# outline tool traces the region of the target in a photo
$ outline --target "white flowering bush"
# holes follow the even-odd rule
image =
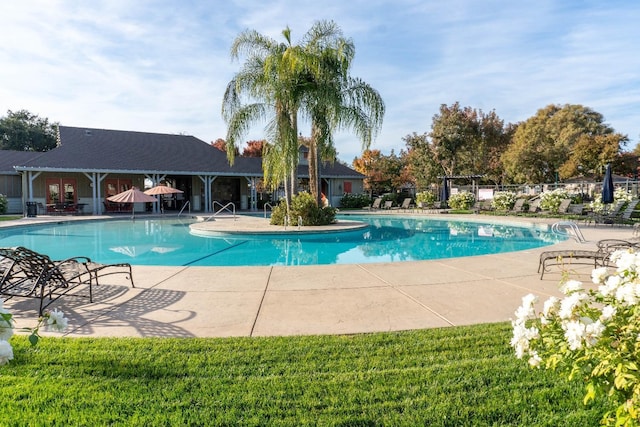
[[[492,208],[496,210],[503,211],[507,211],[511,209],[514,205],[518,196],[515,192],[507,191],[498,191],[494,193],[491,203]]]
[[[13,349],[9,341],[13,335],[15,328],[13,316],[4,306],[4,301],[0,298],[0,365],[6,364],[13,359]],[[61,332],[68,326],[68,321],[60,310],[47,311],[39,320],[36,328],[23,328],[18,330],[30,333],[29,340],[32,345],[36,345],[40,338],[39,331],[42,326],[47,331],[54,331]]]
[[[552,191],[546,191],[541,193],[540,200],[540,205],[541,209],[549,211],[553,213],[557,213],[562,200],[570,198],[570,195],[568,191],[562,188],[559,188]]]
[[[433,207],[434,203],[436,199],[436,195],[433,191],[427,190],[425,191],[416,193],[416,201],[417,203],[421,203],[425,206],[428,207]]]
[[[633,194],[622,187],[619,187],[614,190],[614,201],[630,202],[633,198]]]
[[[475,202],[475,196],[471,193],[467,191],[462,191],[451,195],[448,200],[448,204],[452,209],[459,210],[467,210],[471,208]]]
[[[522,304],[515,313],[516,318],[512,321],[513,333],[511,344],[515,351],[516,357],[528,360],[530,367],[558,370],[570,380],[574,378],[583,379],[586,383],[585,405],[598,397],[607,398],[609,410],[603,415],[602,424],[621,426],[640,426],[640,255],[632,251],[615,251],[610,258],[617,265],[615,270],[604,267],[593,269],[592,280],[596,287],[586,288],[580,281],[564,279],[561,289],[563,298],[551,297],[545,301],[540,312],[536,312],[537,297],[531,294],[523,296]]]
[[[624,202],[630,202],[633,198],[633,194],[622,187],[619,187],[614,190],[614,203],[619,201]],[[605,209],[605,205],[602,201],[602,197],[601,193],[595,196],[593,201],[589,205],[591,210],[596,213],[603,213]]]

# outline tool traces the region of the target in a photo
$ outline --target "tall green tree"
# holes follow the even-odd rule
[[[471,151],[471,168],[464,173],[473,174],[484,174],[484,181],[490,181],[496,184],[501,183],[504,177],[504,169],[501,160],[501,155],[508,147],[516,127],[511,124],[505,125],[503,120],[498,116],[494,110],[486,113],[481,110],[479,112],[479,135],[478,140]]]
[[[442,104],[438,114],[434,115],[430,134],[421,136],[414,133],[404,138],[409,150],[409,161],[413,172],[423,174],[418,188],[427,188],[430,179],[432,184],[437,175],[484,175],[486,180],[500,182],[502,175],[502,167],[500,160],[501,152],[509,144],[510,134],[504,123],[493,110],[488,113],[469,107],[463,107],[457,102],[449,106]]]
[[[310,190],[316,202],[320,201],[319,161],[334,161],[336,154],[333,138],[334,131],[341,129],[352,129],[361,140],[363,150],[368,149],[375,135],[381,127],[385,109],[383,100],[378,92],[362,80],[349,76],[349,70],[356,51],[352,40],[345,38],[340,29],[333,21],[321,21],[314,24],[303,40],[302,49],[306,66],[306,76],[302,79],[305,86],[301,112],[311,121],[311,137],[308,145],[309,155]]]
[[[430,188],[431,184],[438,182],[437,176],[443,172],[439,165],[435,160],[435,154],[426,133],[420,134],[414,133],[406,135],[403,139],[407,148],[406,155],[406,162],[409,174],[413,177],[415,187],[419,190],[424,190]]]
[[[34,151],[41,152],[50,150],[56,147],[57,141],[57,123],[50,124],[47,118],[41,118],[37,115],[33,114],[26,110],[22,110],[15,112],[9,110],[6,117],[0,118],[0,149],[6,150],[29,151]]]
[[[232,57],[236,58],[243,53],[247,58],[242,69],[228,85],[223,104],[223,115],[228,122],[227,151],[229,159],[233,163],[233,153],[230,147],[236,146],[241,135],[255,122],[270,118],[267,130],[269,143],[264,152],[263,170],[266,182],[274,188],[283,182],[289,182],[289,186],[285,185],[286,195],[296,192],[298,152],[298,112],[311,121],[311,136],[309,144],[309,166],[311,190],[315,200],[319,202],[319,159],[333,161],[336,155],[332,132],[339,129],[352,128],[361,139],[364,147],[368,147],[381,124],[384,113],[384,105],[378,92],[362,81],[349,76],[349,70],[354,54],[353,42],[345,38],[338,26],[331,21],[321,21],[314,24],[298,45],[292,44],[290,31],[287,27],[283,32],[285,43],[278,43],[253,31],[242,32],[235,40],[232,49]],[[253,102],[243,103],[243,96],[250,98]]]
[[[477,111],[469,107],[462,108],[457,101],[451,106],[442,104],[438,113],[433,118],[431,131],[429,135],[435,160],[440,166],[445,175],[461,174],[463,167],[469,168],[473,161],[470,155],[474,142],[478,141],[480,133]]]
[[[597,169],[611,161],[622,145],[626,144],[628,137],[615,133],[613,128],[604,123],[604,117],[587,106],[566,104],[564,105],[550,105],[537,111],[534,116],[519,124],[513,136],[512,143],[502,155],[502,163],[511,182],[521,183],[528,182],[532,183],[551,182],[574,175],[578,167],[582,165]],[[586,154],[583,149],[591,144],[599,144],[606,151],[590,150]]]
[[[300,100],[300,85],[297,80],[302,72],[296,47],[292,45],[290,29],[286,28],[282,33],[285,41],[280,43],[255,31],[249,30],[243,32],[234,40],[231,50],[232,59],[237,59],[242,55],[247,57],[241,69],[228,84],[223,100],[222,113],[228,124],[226,142],[229,161],[233,163],[242,135],[254,124],[269,118],[266,130],[268,143],[264,150],[263,167],[265,183],[269,188],[276,188],[283,182],[288,207],[292,193],[296,192],[295,178],[298,161],[297,116]]]

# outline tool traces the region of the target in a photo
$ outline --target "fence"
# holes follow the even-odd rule
[[[487,196],[498,191],[509,191],[521,195],[535,196],[543,192],[550,191],[560,188],[566,189],[569,193],[582,195],[584,201],[589,201],[602,192],[602,182],[584,181],[577,182],[542,184],[532,185],[528,184],[516,185],[479,185],[475,186],[469,185],[455,185],[455,183],[451,183],[451,193],[458,191],[468,191],[474,194],[480,200],[488,198]],[[624,180],[616,179],[613,184],[617,188],[623,188],[628,192],[637,197],[639,196],[640,188],[640,181],[631,179]]]

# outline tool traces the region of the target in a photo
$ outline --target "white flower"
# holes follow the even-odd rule
[[[8,341],[13,335],[14,333],[14,329],[10,326],[5,325],[7,324],[0,324],[0,340]],[[5,321],[0,321],[0,323],[3,322]]]
[[[543,305],[543,314],[547,317],[551,314],[552,314],[553,310],[558,306],[559,300],[556,296],[552,296],[545,301]]]
[[[638,300],[637,286],[632,283],[627,283],[617,288],[615,295],[616,300],[623,304],[627,306],[631,306],[637,304]]]
[[[569,346],[570,350],[578,350],[582,348],[582,340],[585,335],[586,331],[586,325],[580,321],[568,321],[563,323],[563,328],[565,332],[565,338]]]
[[[53,331],[62,332],[66,328],[68,324],[68,320],[64,317],[64,313],[56,309],[45,315],[46,319],[45,324],[45,330],[49,331]]]
[[[528,363],[533,367],[539,367],[542,361],[541,357],[538,354],[535,350],[534,350],[530,352],[530,356]]]
[[[582,289],[582,282],[575,280],[569,280],[561,287],[561,291],[566,295],[573,293]]]
[[[592,323],[587,324],[585,328],[585,339],[587,347],[592,347],[596,345],[598,341],[605,329],[605,325],[599,321],[593,322],[589,319]]]
[[[9,342],[4,340],[0,340],[0,365],[3,365],[7,363],[11,360],[13,359],[13,351],[12,346],[8,343]]]
[[[522,299],[522,305],[516,310],[515,314],[517,319],[522,321],[527,319],[527,318],[535,316],[535,312],[534,305],[537,301],[537,297],[531,293],[526,295]]]
[[[558,315],[561,319],[566,320],[572,318],[574,310],[579,304],[583,300],[588,297],[586,293],[580,293],[576,292],[562,299],[560,303],[560,309]]]
[[[617,275],[612,275],[607,277],[601,286],[599,286],[598,290],[602,295],[602,296],[606,297],[614,293],[619,286],[624,282],[621,277]]]
[[[593,270],[591,274],[592,280],[594,284],[600,284],[604,282],[604,281],[607,277],[608,272],[608,268],[606,267],[601,267]]]
[[[542,315],[540,318],[541,324],[549,324],[549,317],[553,315],[557,311],[559,304],[560,300],[556,297],[553,296],[544,301]]]
[[[513,331],[513,336],[511,340],[511,346],[514,348],[517,358],[521,359],[530,350],[530,341],[539,338],[539,330],[534,327],[527,328],[524,322],[516,321],[512,321]]]
[[[627,270],[631,271],[635,271],[638,261],[636,254],[627,250],[620,250],[613,252],[610,258],[615,263],[617,267],[617,271],[620,272]]]
[[[616,314],[617,310],[614,306],[608,305],[604,307],[603,307],[601,316],[600,316],[599,320],[605,323],[613,318]]]

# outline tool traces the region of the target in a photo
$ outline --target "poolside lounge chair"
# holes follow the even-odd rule
[[[393,201],[389,200],[386,200],[384,204],[383,209],[389,210],[392,209],[393,205]]]
[[[536,213],[540,211],[540,204],[541,200],[538,198],[536,199],[530,200],[528,206],[528,212],[531,213]]]
[[[492,210],[491,202],[493,202],[490,200],[477,200],[472,208],[472,211],[477,214],[483,211],[487,212]]]
[[[412,199],[410,198],[405,198],[402,203],[400,207],[397,209],[401,209],[405,211],[409,210],[412,206],[411,203]]]
[[[375,198],[371,206],[370,205],[369,210],[375,210],[380,209],[382,198]]]
[[[567,212],[568,214],[577,215],[583,215],[585,209],[585,205],[583,204],[572,204],[574,203],[570,204],[568,209]]]
[[[67,294],[87,298],[93,303],[93,286],[99,284],[99,278],[111,274],[127,274],[133,288],[134,286],[130,264],[96,264],[86,257],[75,257],[60,261],[53,261],[47,256],[23,247],[16,248],[0,248],[0,258],[3,264],[2,276],[0,278],[0,295],[7,297],[27,297],[39,299],[39,315],[43,314],[44,309],[59,298]],[[69,293],[77,288],[84,288],[89,292],[75,292]],[[107,271],[107,269],[113,267],[118,269]]]
[[[623,210],[617,215],[616,215],[611,218],[614,224],[632,224],[631,218],[635,210],[638,203],[638,199],[632,199],[627,205],[627,207]]]
[[[543,279],[544,274],[550,266],[554,265],[577,264],[593,264],[594,268],[601,266],[608,266],[611,254],[617,250],[624,249],[640,249],[640,245],[637,243],[616,239],[605,239],[597,242],[597,250],[569,250],[545,251],[540,254],[538,271],[540,274],[540,279]]]
[[[609,209],[603,212],[593,212],[585,218],[585,223],[590,224],[592,221],[596,227],[599,224],[614,224],[616,219],[621,213],[622,208],[626,203],[622,201],[618,201],[609,208]]]
[[[558,214],[567,214],[568,212],[569,207],[571,204],[571,199],[563,199],[560,203],[558,207]]]
[[[509,212],[514,214],[518,214],[522,212],[523,212],[524,208],[525,199],[520,198],[515,201],[514,205],[510,211]]]
[[[432,209],[431,208],[427,202],[418,202],[417,205],[417,209],[418,209],[422,212],[424,212],[430,209]]]

